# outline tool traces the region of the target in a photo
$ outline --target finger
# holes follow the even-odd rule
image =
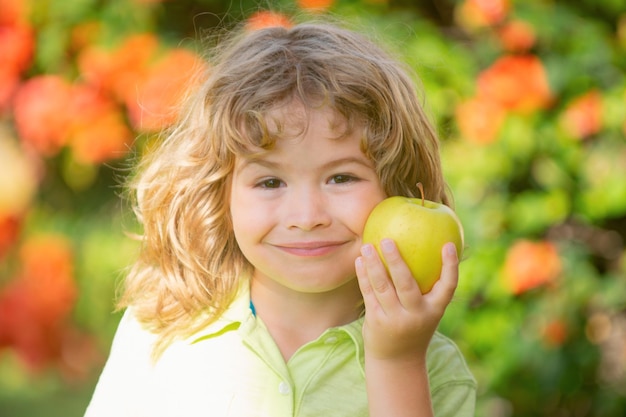
[[[394,241],[390,239],[383,239],[381,242],[381,249],[385,260],[398,298],[401,304],[406,308],[414,307],[418,306],[422,295],[418,285],[405,261],[399,251]]]
[[[429,298],[431,298],[436,305],[443,309],[445,309],[452,299],[458,285],[458,278],[459,274],[458,269],[459,262],[456,248],[453,243],[446,243],[442,249],[442,263],[443,261],[441,276],[429,294]]]
[[[366,310],[372,311],[379,308],[378,300],[370,283],[370,282],[367,270],[365,266],[363,257],[358,257],[355,261],[355,267],[357,278],[358,284],[362,294]]]
[[[382,308],[386,310],[399,303],[396,293],[396,290],[383,263],[373,245],[369,244],[364,244],[361,249],[363,264],[367,272],[368,280],[373,292]]]

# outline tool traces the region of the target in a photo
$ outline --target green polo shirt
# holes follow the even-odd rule
[[[134,318],[131,309],[126,312],[117,331],[109,357],[86,413],[86,417],[114,416],[119,417],[193,417],[197,416],[276,417],[298,416],[303,417],[368,417],[363,354],[362,319],[344,326],[328,329],[318,339],[303,346],[286,363],[262,321],[249,309],[249,293],[243,292],[221,318],[191,338],[172,344],[155,364],[150,361],[150,351],[156,336],[144,330]],[[474,416],[476,383],[458,349],[452,341],[437,332],[431,342],[427,356],[430,387],[436,417]]]

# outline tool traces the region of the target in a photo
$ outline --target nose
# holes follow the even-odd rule
[[[330,209],[328,200],[322,191],[318,187],[310,186],[290,190],[289,196],[285,201],[285,219],[288,228],[295,228],[308,231],[328,225],[331,221]]]

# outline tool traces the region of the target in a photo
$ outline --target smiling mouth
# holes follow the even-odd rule
[[[286,244],[277,244],[272,246],[274,246],[282,251],[292,255],[308,257],[321,256],[326,255],[335,251],[346,243],[333,241],[327,242],[319,241],[321,242],[298,242]]]

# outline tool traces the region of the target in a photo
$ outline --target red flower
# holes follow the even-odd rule
[[[597,133],[602,129],[603,124],[602,119],[603,111],[602,98],[598,90],[592,90],[570,102],[560,118],[560,123],[567,133],[579,140]]]
[[[527,51],[534,46],[536,39],[534,28],[527,22],[520,20],[513,20],[508,22],[498,29],[497,34],[499,40],[502,45],[507,51],[516,52],[523,52]]]
[[[27,334],[32,334],[30,326],[34,326],[34,321],[31,325],[29,311],[30,301],[22,281],[14,280],[7,285],[0,289],[0,347],[4,347],[13,346],[19,343],[19,339]]]
[[[132,125],[137,129],[143,131],[157,131],[173,123],[178,116],[178,111],[183,97],[193,86],[197,75],[205,68],[205,64],[200,57],[191,51],[184,49],[172,49],[153,66],[149,69],[145,77],[135,90],[137,94],[128,94],[126,103]]]
[[[19,136],[25,144],[44,156],[54,156],[67,140],[70,119],[67,110],[71,103],[71,85],[58,75],[44,75],[29,79],[17,91],[14,103],[14,115],[15,123]]]
[[[31,27],[25,24],[15,24],[11,25],[0,25],[0,67],[7,68],[18,73],[26,69],[30,66],[33,55],[35,43],[34,33]]]
[[[43,156],[54,156],[62,146],[68,145],[73,149],[76,160],[82,163],[99,163],[124,156],[133,137],[118,106],[110,99],[98,92],[94,87],[82,84],[72,85],[56,75],[34,77],[22,85],[16,96],[14,110],[16,126],[21,139]]]
[[[495,101],[484,99],[479,97],[475,97],[460,104],[456,109],[456,120],[461,136],[468,141],[479,144],[488,144],[494,142],[497,138],[502,125],[506,116],[505,110]]]
[[[508,251],[504,266],[504,278],[509,289],[515,294],[519,294],[540,286],[553,282],[560,274],[562,270],[562,264],[556,248],[551,242],[546,241],[534,242],[527,240],[519,240]]]
[[[543,64],[536,56],[530,55],[517,56],[511,55],[499,58],[495,63],[480,74],[477,81],[478,85],[478,95],[483,98],[495,101],[507,110],[525,113],[547,108],[552,103],[552,95]]]
[[[59,236],[41,236],[27,241],[20,249],[21,270],[16,278],[0,290],[0,346],[9,346],[15,349],[24,360],[34,369],[39,369],[53,359],[59,357],[62,330],[76,301],[77,291],[73,276],[73,262],[71,249],[67,240]]]
[[[283,14],[275,12],[267,11],[260,11],[255,13],[249,17],[246,23],[246,28],[249,30],[256,30],[265,28],[270,27],[282,27],[289,28],[293,26],[293,24],[289,18]]]
[[[16,23],[10,24],[0,24],[0,113],[4,112],[8,109],[12,98],[19,84],[20,78],[20,74],[31,65],[35,42],[34,33],[29,25]]]
[[[19,84],[21,73],[30,66],[33,56],[35,40],[33,30],[26,20],[28,3],[26,0],[0,0],[0,115],[8,110],[13,96]]]
[[[0,261],[3,259],[11,247],[14,245],[18,238],[21,231],[23,219],[15,215],[0,218]]]

